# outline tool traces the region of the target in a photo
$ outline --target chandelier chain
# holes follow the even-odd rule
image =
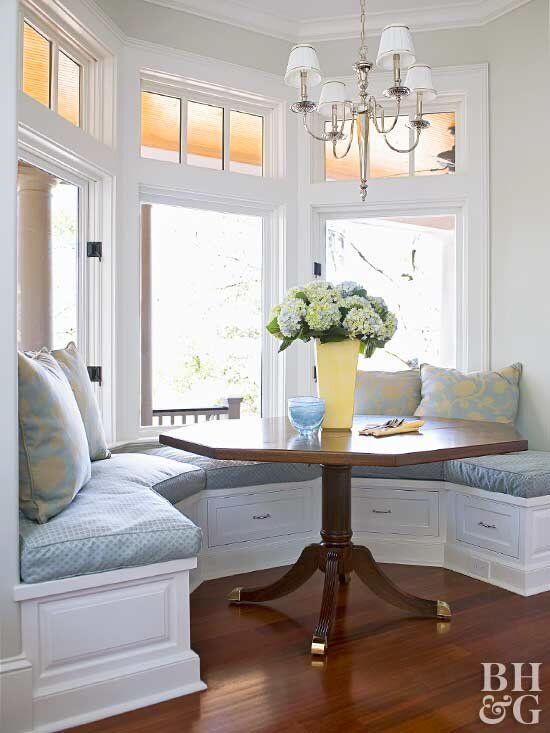
[[[367,50],[365,41],[366,31],[366,0],[360,0],[360,22],[361,26],[360,39],[360,47],[359,52],[361,58],[366,58]]]

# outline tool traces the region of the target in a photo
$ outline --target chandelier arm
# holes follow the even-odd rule
[[[400,149],[392,145],[388,140],[386,134],[384,137],[385,142],[388,147],[394,152],[406,154],[412,152],[418,145],[420,140],[420,136],[421,130],[417,128],[416,133],[416,139],[413,145],[407,149]]]
[[[350,151],[353,140],[355,120],[355,116],[352,116],[351,121],[351,125],[349,138],[347,146],[345,152],[339,156],[336,152],[337,141],[335,139],[333,142],[333,154],[334,158],[338,159],[342,159],[346,157]]]
[[[379,105],[376,100],[372,97],[373,103],[370,107],[370,115],[376,130],[379,134],[386,135],[393,131],[396,126],[399,119],[401,107],[401,99],[397,99],[397,106],[395,116],[391,125],[387,130],[384,126],[385,118],[385,111],[382,105]],[[380,127],[378,123],[377,114],[377,109],[380,109],[382,126]]]
[[[307,133],[312,137],[317,140],[321,142],[328,142],[332,139],[330,137],[326,132],[321,135],[316,134],[309,126],[308,122],[307,115],[304,114],[303,119],[303,125]]]
[[[338,140],[345,139],[344,131],[345,125],[348,120],[346,116],[346,110],[349,103],[344,103],[343,108],[343,119],[335,134],[332,132],[319,135],[311,129],[308,123],[308,118],[307,114],[303,114],[303,126],[310,136],[321,142],[337,142]],[[349,139],[353,139],[353,134],[351,134]],[[352,116],[352,128],[353,126],[353,114]],[[337,138],[333,137],[336,133]]]

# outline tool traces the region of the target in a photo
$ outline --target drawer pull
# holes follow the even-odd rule
[[[392,510],[391,509],[385,510],[372,509],[372,513],[381,514],[391,514],[392,512]]]
[[[252,519],[253,518],[255,520],[263,520],[271,517],[271,515],[270,513],[266,513],[266,514],[257,515],[253,515]]]
[[[479,521],[478,524],[479,526],[490,529],[497,529],[496,525],[494,524],[490,524],[483,521]]]

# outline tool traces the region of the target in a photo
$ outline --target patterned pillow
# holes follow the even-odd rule
[[[107,446],[103,425],[97,401],[89,377],[87,368],[74,343],[70,342],[65,349],[55,350],[51,353],[63,370],[73,391],[85,428],[89,447],[90,459],[94,461],[110,458],[111,454]]]
[[[440,368],[425,364],[421,365],[422,399],[414,415],[446,417],[506,423],[514,423],[517,415],[519,399],[519,382],[522,371],[522,364],[516,363],[506,368],[492,372],[476,372],[465,374],[453,369]]]
[[[30,355],[18,354],[19,392],[19,476],[20,508],[27,518],[43,523],[63,510],[91,477],[91,466],[85,430],[76,401],[68,381],[58,363],[46,350]]]
[[[397,372],[371,371],[358,371],[355,398],[355,414],[361,414],[411,416],[419,405],[421,393],[421,385],[420,374],[418,370],[408,370]]]

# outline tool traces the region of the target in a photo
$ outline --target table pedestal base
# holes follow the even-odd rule
[[[324,465],[323,469],[322,490],[323,513],[321,535],[322,541],[318,544],[311,544],[304,549],[297,561],[280,579],[269,585],[251,588],[235,588],[228,597],[232,603],[249,603],[270,601],[288,594],[301,587],[318,569],[325,573],[323,594],[319,619],[313,635],[310,653],[324,656],[328,647],[328,641],[335,614],[338,586],[349,583],[352,571],[377,595],[393,605],[421,616],[443,620],[450,620],[451,612],[447,602],[420,598],[399,589],[380,568],[367,547],[351,543],[351,467]]]

